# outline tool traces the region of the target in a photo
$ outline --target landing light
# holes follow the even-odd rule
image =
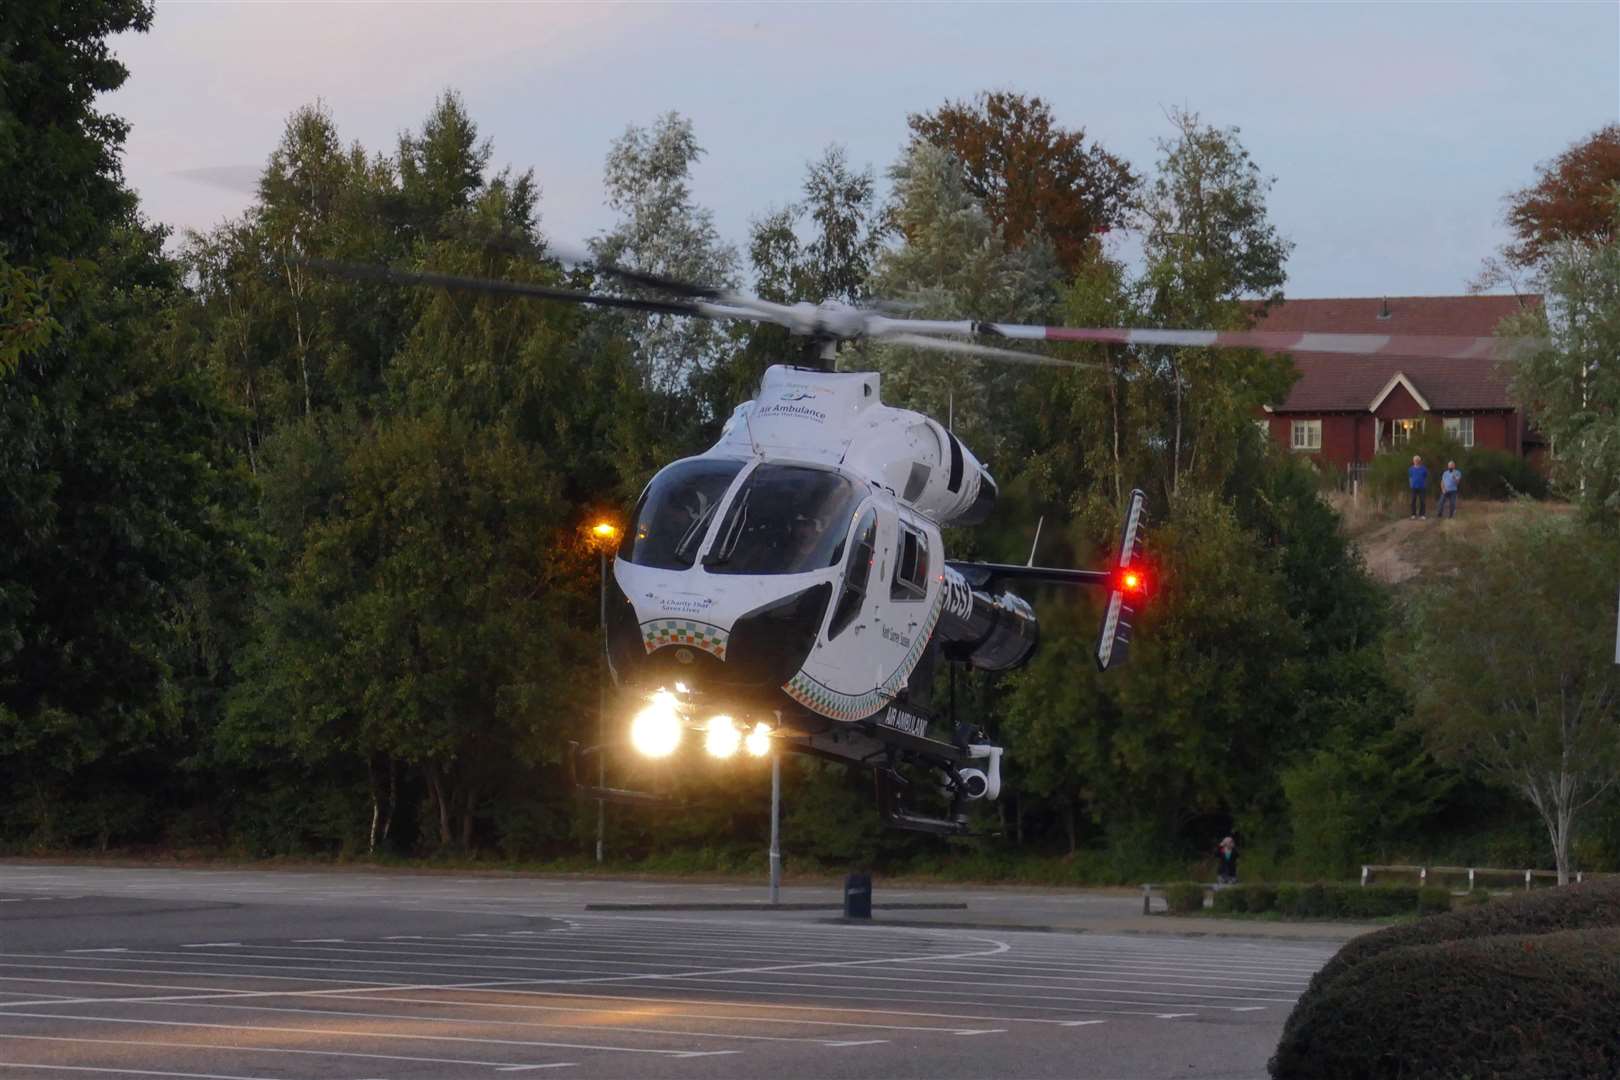
[[[682,724],[673,696],[665,691],[659,691],[648,705],[635,715],[631,725],[630,738],[635,750],[648,757],[655,758],[666,757],[673,753],[681,740]]]
[[[709,719],[705,741],[705,747],[708,753],[717,758],[728,758],[734,755],[741,745],[743,738],[733,719],[729,715],[720,714]]]
[[[747,751],[751,756],[758,757],[766,756],[771,750],[771,730],[769,726],[763,723],[758,723],[745,739],[745,746]]]

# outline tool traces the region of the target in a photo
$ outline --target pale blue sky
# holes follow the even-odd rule
[[[1533,167],[1620,115],[1620,5],[1610,2],[1516,4],[953,4],[194,3],[160,0],[153,32],[116,41],[132,77],[107,103],[132,122],[125,169],[152,217],[178,227],[205,228],[248,204],[247,189],[293,108],[324,98],[346,138],[391,151],[398,131],[418,125],[443,87],[459,88],[501,163],[534,168],[543,188],[542,225],[549,236],[574,245],[611,224],[600,193],[601,158],[622,129],[673,108],[691,117],[708,152],[693,185],[728,240],[745,245],[749,219],[796,196],[805,163],[831,140],[845,144],[854,163],[887,170],[906,138],[906,115],[992,87],[1045,96],[1061,121],[1148,170],[1170,105],[1188,106],[1220,126],[1235,125],[1259,165],[1278,180],[1271,197],[1272,219],[1297,246],[1289,265],[1289,296],[1458,294],[1502,239],[1502,195],[1533,180]],[[212,184],[187,173],[212,169]]]

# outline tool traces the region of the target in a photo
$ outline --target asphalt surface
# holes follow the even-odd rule
[[[0,862],[0,1078],[94,1076],[334,1078],[372,1080],[541,1072],[581,1078],[1261,1077],[1290,1006],[1337,944],[1266,936],[1222,937],[1133,932],[1040,933],[1008,924],[1049,925],[1063,912],[1101,926],[1141,919],[1139,895],[1046,891],[879,890],[879,900],[965,900],[968,910],[936,913],[957,924],[917,922],[853,925],[807,911],[586,911],[587,903],[750,902],[764,890],[651,882],[364,872],[81,867]],[[838,898],[837,888],[786,889],[784,899],[807,903]]]

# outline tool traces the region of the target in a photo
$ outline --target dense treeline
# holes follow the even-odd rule
[[[0,501],[10,534],[0,569],[0,839],[29,848],[146,845],[269,853],[488,853],[535,860],[579,856],[596,814],[567,790],[564,749],[597,733],[602,673],[592,521],[622,509],[662,462],[703,448],[767,364],[794,358],[783,333],[347,280],[312,267],[321,259],[604,289],[622,288],[555,259],[541,228],[541,177],[504,167],[454,91],[389,149],[344,142],[337,118],[317,103],[292,115],[244,216],[174,243],[141,218],[116,166],[123,125],[93,108],[124,77],[104,38],[151,21],[140,0],[53,0],[0,14],[0,277],[5,283],[0,389]],[[1429,749],[1412,717],[1414,683],[1390,657],[1406,631],[1403,610],[1367,577],[1308,465],[1273,451],[1250,418],[1294,377],[1287,359],[1248,353],[1070,347],[1087,371],[1032,373],[873,345],[841,360],[882,369],[886,399],[950,418],[1000,479],[1006,500],[993,525],[948,537],[956,554],[1022,559],[1043,516],[1042,561],[1089,560],[1106,545],[1125,493],[1141,485],[1155,506],[1156,594],[1128,669],[1099,678],[1087,657],[1097,618],[1083,600],[1041,596],[1043,647],[1032,667],[1003,680],[961,676],[953,694],[1008,745],[1011,794],[992,812],[1003,837],[968,848],[879,830],[861,778],[807,762],[787,776],[790,851],[831,864],[944,860],[993,872],[1010,853],[1069,854],[1075,876],[1124,877],[1184,861],[1236,826],[1258,854],[1333,874],[1362,856],[1458,847],[1459,823],[1476,859],[1536,860],[1532,820]],[[702,150],[692,123],[672,113],[615,141],[603,172],[616,227],[591,241],[597,255],[641,270],[789,299],[899,300],[918,316],[1241,328],[1282,295],[1289,244],[1266,219],[1266,180],[1234,131],[1179,113],[1151,168],[1141,170],[1057,122],[1042,101],[998,91],[912,117],[883,201],[875,175],[830,146],[809,164],[802,190],[761,209],[744,253],[724,244],[688,184]],[[762,774],[733,764],[670,782],[689,800],[679,815],[611,811],[608,851],[621,858],[685,851],[714,864],[757,851],[765,810]],[[1140,233],[1140,265],[1113,261],[1097,237],[1111,228]]]

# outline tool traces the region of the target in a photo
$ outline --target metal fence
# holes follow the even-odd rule
[[[1466,877],[1468,891],[1474,890],[1481,879],[1509,879],[1516,885],[1521,878],[1525,889],[1533,888],[1534,879],[1549,879],[1556,883],[1557,872],[1553,870],[1492,868],[1447,866],[1385,865],[1364,864],[1361,868],[1361,886],[1368,886],[1378,874],[1415,874],[1420,885],[1430,884],[1432,878],[1437,884],[1446,879],[1460,881]],[[1588,875],[1581,871],[1574,871],[1571,879],[1578,883],[1588,876],[1608,878],[1616,875],[1610,874]]]

